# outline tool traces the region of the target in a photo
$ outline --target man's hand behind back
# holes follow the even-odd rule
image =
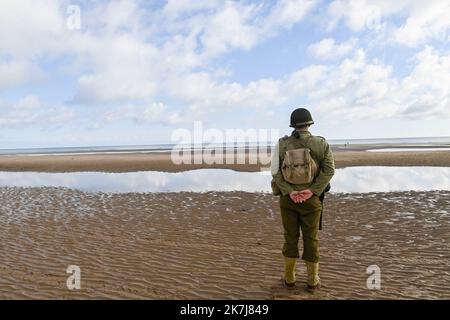
[[[289,194],[289,195],[291,199],[294,203],[301,203],[305,202],[310,199],[313,195],[313,193],[311,190],[307,189],[306,190],[298,191],[294,191]]]

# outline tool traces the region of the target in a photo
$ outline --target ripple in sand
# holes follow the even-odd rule
[[[312,296],[299,291],[289,292],[278,285],[283,271],[281,249],[283,236],[277,199],[268,194],[234,192],[228,193],[132,193],[122,194],[86,193],[67,189],[47,188],[0,188],[0,240],[2,251],[0,258],[0,298],[67,298],[108,299],[114,298],[205,299],[258,299],[281,298],[285,299],[408,298],[450,298],[448,284],[450,280],[450,216],[440,217],[450,208],[450,192],[396,192],[388,194],[355,194],[349,197],[332,194],[327,198],[324,216],[324,228],[321,234],[321,276],[324,284],[322,292]],[[82,291],[70,293],[65,286],[68,264],[80,265],[82,272]],[[366,288],[366,267],[376,263],[382,270],[382,289],[373,291]],[[299,263],[297,272],[300,289],[306,283],[305,265]],[[383,224],[400,212],[415,214],[415,219],[407,219],[397,216],[394,224]],[[428,202],[410,202],[411,198],[435,200],[432,208]],[[440,223],[431,229],[426,221],[439,218]],[[244,213],[242,199],[246,199],[249,208]],[[211,199],[222,205],[211,206]],[[184,206],[187,198],[192,206]]]

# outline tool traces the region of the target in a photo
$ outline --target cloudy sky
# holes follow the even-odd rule
[[[306,105],[312,112],[316,122],[313,132],[331,139],[424,136],[450,136],[450,2],[446,0],[305,0],[255,1],[177,0],[161,1],[119,0],[113,1],[0,0],[0,148],[170,143],[174,128],[192,129],[194,121],[201,120],[204,128],[280,129],[280,135],[289,132],[288,119],[293,108]]]

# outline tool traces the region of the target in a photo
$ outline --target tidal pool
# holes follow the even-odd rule
[[[271,176],[269,172],[239,172],[227,169],[201,169],[189,171],[174,173],[152,171],[124,173],[83,172],[63,173],[11,172],[0,172],[0,187],[64,187],[89,192],[112,192],[116,193],[137,192],[174,192],[189,191],[193,192],[226,191],[271,192],[270,185]],[[450,167],[350,167],[337,170],[332,182],[332,192],[339,193],[343,192],[347,193],[358,192],[364,193],[373,192],[404,191],[450,190]]]

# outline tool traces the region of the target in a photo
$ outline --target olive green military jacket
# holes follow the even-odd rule
[[[312,136],[310,132],[306,131],[304,132],[299,132],[288,137],[281,138],[275,149],[272,159],[271,171],[274,181],[283,195],[287,195],[294,191],[299,191],[309,189],[316,195],[320,196],[323,192],[333,176],[335,171],[335,167],[334,158],[328,143],[323,137],[316,136]],[[312,158],[315,160],[319,168],[318,174],[311,184],[295,185],[284,180],[281,169],[282,164],[287,150],[297,149],[306,147],[310,149]]]

